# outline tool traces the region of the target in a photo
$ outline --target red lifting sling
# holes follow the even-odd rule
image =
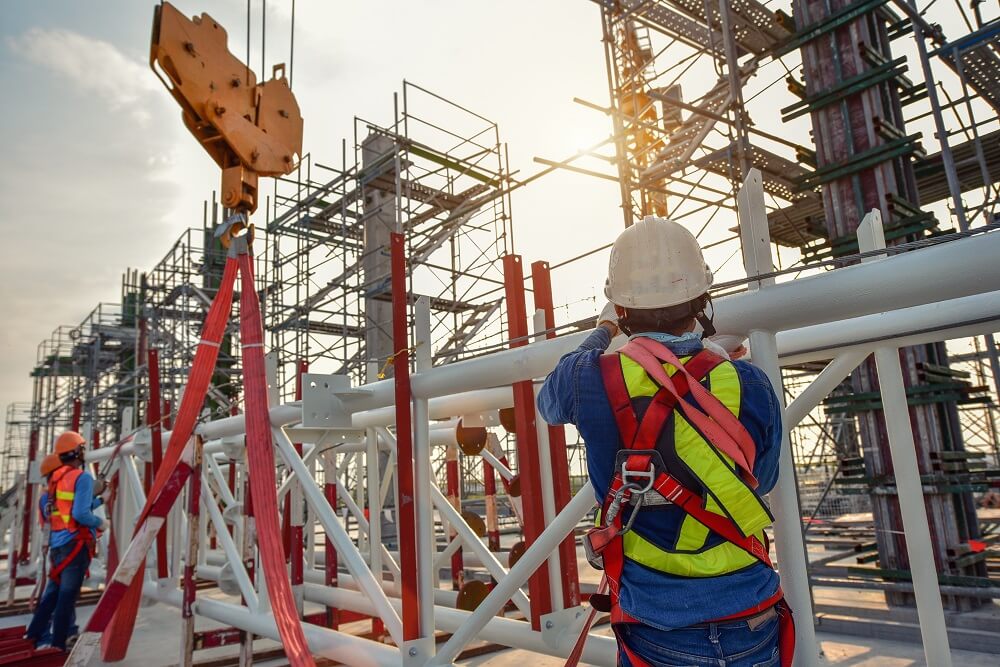
[[[259,301],[254,283],[248,231],[246,235],[233,238],[221,281],[206,318],[192,368],[168,445],[136,526],[133,539],[115,570],[84,631],[67,660],[67,665],[86,665],[103,634],[105,638],[105,651],[124,656],[141,596],[145,556],[193,470],[191,466],[192,449],[190,442],[214,371],[220,344],[229,318],[237,270],[241,275],[240,331],[243,348],[244,389],[246,396],[246,436],[251,489],[264,573],[275,620],[289,663],[296,667],[314,665],[291,592],[279,531],[273,454],[263,352],[263,335]]]
[[[637,419],[621,370],[618,353],[602,355],[600,362],[606,391],[614,413],[626,455],[622,468],[616,471],[602,508],[602,526],[589,531],[583,542],[594,567],[603,567],[609,595],[598,594],[591,597],[591,604],[597,611],[609,611],[619,646],[634,667],[647,667],[648,663],[632,651],[622,640],[618,628],[620,624],[638,622],[621,609],[619,602],[619,586],[625,559],[623,534],[630,529],[632,521],[641,508],[642,493],[654,491],[720,536],[741,548],[769,567],[773,567],[766,546],[752,535],[745,536],[732,519],[707,510],[702,496],[686,488],[665,470],[653,464],[659,458],[655,447],[661,431],[676,408],[700,431],[709,443],[725,453],[736,463],[746,481],[756,488],[752,470],[756,451],[752,438],[735,416],[701,384],[701,380],[725,360],[704,349],[683,365],[668,348],[650,338],[638,337],[619,351],[636,361],[659,386],[641,421]],[[779,619],[779,652],[782,667],[790,667],[794,650],[794,629],[791,612],[779,587],[774,596],[749,609],[710,622],[730,621],[750,617],[774,607]],[[566,665],[577,665],[582,652],[589,621]],[[639,497],[628,521],[623,523],[622,507],[632,501],[634,493]],[[673,377],[668,376],[660,361],[664,361],[677,369]],[[698,405],[688,401],[689,395]]]

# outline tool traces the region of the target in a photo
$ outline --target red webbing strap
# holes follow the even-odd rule
[[[655,394],[653,400],[647,408],[632,447],[634,449],[654,449],[661,432],[676,406],[678,397],[687,395],[690,391],[688,377],[699,384],[704,377],[725,360],[703,349],[685,364],[690,374],[676,373],[671,378],[676,392],[674,393],[662,388]]]
[[[567,658],[564,667],[577,667],[581,659],[588,635],[596,617],[597,609],[592,606],[585,620],[573,649]],[[608,579],[606,573],[602,578],[596,594],[599,595],[605,595],[608,589]]]
[[[68,556],[53,566],[49,574],[49,579],[58,584],[61,578],[61,574],[77,555],[81,552],[85,545],[85,542],[78,532],[77,537],[74,541],[74,546]]]
[[[705,509],[703,497],[687,489],[672,477],[666,474],[660,474],[652,486],[670,502],[682,508],[685,512],[728,541],[738,546],[768,566],[773,568],[766,548],[756,537],[743,535],[735,522],[727,516],[719,515]]]
[[[238,265],[236,259],[228,257],[218,290],[213,300],[203,326],[201,340],[198,346],[171,435],[159,469],[156,473],[143,511],[136,523],[137,528],[149,514],[152,500],[159,495],[180,459],[181,455],[193,432],[204,402],[215,368],[220,344],[228,322],[232,306],[233,291]]]
[[[689,382],[689,388],[697,406],[678,396],[678,406],[688,420],[702,433],[709,443],[728,455],[740,468],[744,478],[755,489],[758,484],[752,472],[756,455],[756,446],[751,436],[735,415],[703,386],[698,382]],[[645,337],[636,337],[618,352],[633,359],[659,384],[672,393],[677,393],[660,361],[665,362],[677,368],[677,373],[690,374],[673,352],[663,344]]]
[[[246,432],[246,447],[258,541],[271,607],[286,656],[293,667],[310,666],[315,664],[305,638],[291,590],[282,543],[276,492],[274,455],[267,392],[267,383],[263,347],[263,329],[259,302],[254,281],[251,255],[247,252],[239,255],[239,265],[241,277],[240,308],[243,374],[244,380]]]
[[[598,357],[605,389],[618,427],[622,443],[630,447],[635,439],[639,426],[631,403],[631,399],[626,386],[617,354],[605,354]]]
[[[170,440],[147,497],[145,506],[136,523],[133,535],[138,535],[143,524],[150,515],[165,517],[180,493],[191,470],[189,466],[181,465],[181,458],[196,424],[215,368],[220,344],[231,312],[233,291],[238,265],[235,258],[228,258],[219,287],[207,314],[202,330],[202,339],[198,346]],[[101,635],[104,659],[108,661],[119,654],[123,658],[130,640],[142,593],[142,576],[135,576],[144,571],[145,564],[127,563],[125,571],[119,572],[122,562],[115,569],[114,574],[85,628],[85,633],[97,633]],[[92,650],[91,643],[78,642],[73,652]]]

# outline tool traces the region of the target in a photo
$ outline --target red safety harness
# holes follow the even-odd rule
[[[96,553],[96,543],[90,530],[71,520],[70,525],[66,527],[71,530],[75,527],[76,531],[72,549],[66,557],[57,563],[53,563],[47,578],[56,583],[60,583],[62,573],[85,547],[92,559]],[[68,466],[64,466],[51,475],[48,490],[48,502],[50,507],[49,520],[51,526],[51,508],[56,502],[58,486],[65,476],[73,471]],[[73,476],[74,487],[79,474]]]
[[[628,531],[641,508],[644,494],[654,491],[720,536],[741,548],[769,567],[773,567],[765,544],[752,535],[745,536],[732,519],[707,510],[702,496],[685,487],[666,470],[655,446],[674,409],[679,409],[713,446],[729,455],[737,463],[750,485],[757,486],[751,472],[755,453],[744,446],[750,436],[730,411],[701,384],[702,380],[725,359],[704,349],[682,364],[668,348],[648,338],[638,338],[619,351],[640,364],[659,386],[640,423],[637,417],[621,371],[618,354],[604,354],[600,360],[603,379],[623,443],[616,460],[616,472],[602,507],[602,525],[590,530],[583,541],[592,566],[604,570],[609,593],[591,596],[591,604],[597,611],[609,612],[620,649],[634,667],[647,667],[648,663],[629,648],[620,635],[621,624],[639,622],[624,611],[619,604],[620,581],[625,560],[623,535]],[[779,653],[782,667],[790,667],[794,650],[794,629],[791,611],[780,588],[774,595],[749,609],[721,618],[711,619],[712,623],[747,619],[774,607],[779,619]],[[678,370],[671,379],[658,360],[671,364]],[[623,505],[635,504],[628,518],[624,518]],[[573,651],[578,660],[583,645],[579,642],[579,651]],[[686,400],[689,395],[695,399],[697,406]]]

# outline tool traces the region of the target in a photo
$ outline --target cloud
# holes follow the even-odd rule
[[[20,36],[7,38],[8,48],[29,62],[41,66],[65,78],[82,93],[100,96],[108,102],[112,110],[125,109],[136,122],[143,125],[149,122],[150,114],[143,106],[144,98],[158,87],[144,65],[130,59],[110,43],[63,29],[32,28]]]

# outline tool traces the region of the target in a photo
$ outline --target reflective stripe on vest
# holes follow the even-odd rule
[[[677,456],[703,487],[706,507],[710,512],[730,517],[745,536],[753,534],[763,542],[763,528],[771,524],[773,520],[765,504],[740,476],[732,459],[711,444],[675,409],[673,413],[673,446]],[[673,550],[667,550],[644,538],[634,529],[623,536],[624,553],[627,558],[652,569],[678,576],[691,577],[717,576],[737,571],[758,562],[756,558],[735,544],[725,541],[710,547],[705,547],[711,531],[690,515],[684,515]],[[738,373],[734,365],[728,361],[717,365],[707,376],[709,390],[723,405],[738,417],[741,399],[741,388]],[[637,362],[623,355],[619,355],[623,378],[630,398],[653,397],[659,388]],[[666,372],[671,376],[677,371],[672,365],[664,364]],[[689,356],[680,359],[683,364],[690,360]]]
[[[69,466],[64,466],[53,473],[50,484],[50,494],[54,493],[54,499],[50,521],[52,531],[66,530],[75,531],[79,528],[72,514],[72,509],[75,496],[75,485],[83,471]]]

